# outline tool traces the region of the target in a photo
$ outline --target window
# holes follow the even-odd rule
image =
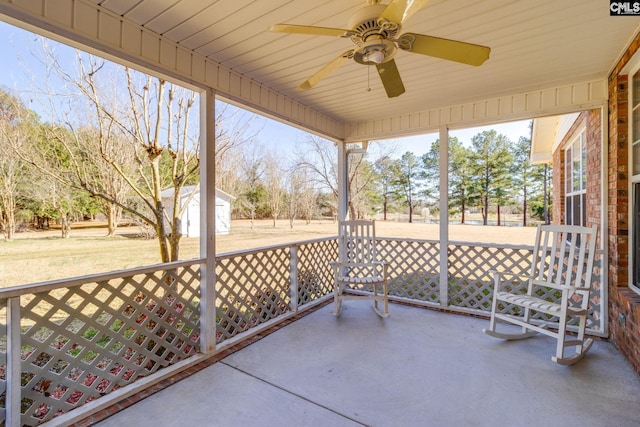
[[[629,99],[631,122],[630,130],[631,152],[631,168],[632,174],[631,181],[632,211],[630,216],[631,222],[631,258],[632,262],[631,267],[631,285],[638,291],[640,291],[640,70],[636,69],[632,74],[631,82],[630,101]]]
[[[633,215],[631,219],[632,225],[632,284],[636,289],[640,291],[640,183],[636,181],[633,185]]]
[[[582,129],[576,138],[571,141],[565,150],[565,223],[569,225],[586,225],[586,181],[587,176],[586,169],[586,155],[587,151],[586,142],[586,131]]]

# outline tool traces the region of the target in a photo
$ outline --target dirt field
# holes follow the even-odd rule
[[[0,287],[5,287],[155,264],[160,262],[156,240],[143,240],[134,226],[119,229],[117,237],[106,238],[106,229],[100,228],[73,228],[69,239],[60,239],[60,231],[54,230],[38,232],[32,231],[20,233],[13,242],[0,242]],[[314,221],[309,225],[297,220],[292,230],[286,220],[279,221],[275,229],[271,220],[256,221],[253,228],[248,220],[232,221],[231,234],[216,237],[216,252],[221,253],[337,235],[337,225],[330,220]],[[449,239],[455,241],[519,244],[532,244],[536,228],[465,225],[449,225]],[[392,221],[377,221],[376,230],[378,237],[400,237],[416,239],[439,240],[439,225],[417,222],[412,224]],[[199,238],[183,238],[181,242],[181,260],[199,257]]]

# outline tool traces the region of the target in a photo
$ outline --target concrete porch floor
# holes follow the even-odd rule
[[[394,304],[390,305],[391,317],[381,320],[365,301],[346,301],[339,320],[332,315],[332,306],[328,305],[314,312],[208,367],[97,424],[101,427],[129,425],[136,426],[400,426],[636,426],[640,425],[640,379],[611,343],[597,341],[584,359],[570,368],[557,365],[550,360],[556,344],[551,338],[540,336],[521,341],[506,342],[484,335],[482,329],[489,321],[480,319]]]

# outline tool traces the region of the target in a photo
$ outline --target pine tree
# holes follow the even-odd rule
[[[527,216],[529,209],[528,202],[536,193],[540,193],[542,184],[540,171],[542,167],[530,164],[530,154],[531,142],[530,138],[520,137],[519,141],[515,144],[512,151],[513,155],[513,162],[511,168],[511,174],[514,186],[518,195],[521,197],[523,218],[522,225],[527,226]]]
[[[479,184],[478,193],[482,206],[483,225],[487,225],[489,205],[493,200],[497,205],[498,224],[500,224],[500,207],[508,199],[510,191],[509,165],[513,159],[509,149],[510,142],[506,136],[497,134],[495,129],[478,134],[472,138],[473,156],[472,174]]]
[[[414,153],[407,151],[402,156],[396,165],[394,173],[394,186],[397,193],[402,196],[409,210],[409,222],[413,223],[413,211],[417,203],[417,196],[420,190],[420,176],[421,168],[417,158]]]

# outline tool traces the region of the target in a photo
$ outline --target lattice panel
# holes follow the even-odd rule
[[[324,240],[301,245],[298,248],[298,302],[299,306],[311,302],[331,293],[333,290],[333,271],[328,262],[338,259],[338,242],[335,238],[334,240]]]
[[[199,348],[199,264],[170,270],[161,270],[146,274],[88,283],[71,288],[63,288],[37,294],[26,295],[21,298],[22,382],[22,420],[24,425],[36,425],[75,408],[198,352]]]
[[[530,268],[532,252],[532,248],[473,244],[451,244],[448,251],[449,261],[449,305],[491,311],[493,288],[493,279],[489,272],[490,270],[509,271],[515,274],[527,274]],[[513,286],[520,290],[521,284],[515,282]]]
[[[517,274],[529,274],[533,247],[527,247],[453,244],[449,246],[449,303],[454,306],[477,309],[489,312],[491,310],[493,291],[493,279],[488,270],[508,271]],[[603,253],[598,253],[594,262],[594,269],[592,277],[592,288],[587,328],[593,331],[603,331],[602,311],[600,302],[602,298],[602,267]],[[515,278],[506,283],[506,291],[518,293],[526,293],[527,283]],[[539,289],[538,296],[549,301],[557,301],[560,294],[552,290],[544,289]],[[498,308],[500,312],[510,314],[519,314],[519,308],[512,305],[501,304]],[[534,313],[532,317],[541,320],[553,320],[540,313]],[[573,304],[578,305],[580,300],[576,299]],[[569,324],[577,323],[572,319]]]
[[[590,301],[589,314],[587,318],[587,329],[597,330],[601,332],[604,330],[604,322],[601,303],[604,299],[603,296],[604,290],[602,284],[602,274],[603,272],[602,267],[604,260],[604,252],[599,252],[595,254],[592,278],[592,288],[590,296]]]
[[[389,263],[389,278],[388,287],[390,295],[437,303],[440,303],[439,288],[439,242],[427,241],[381,238],[377,244],[379,258]]]
[[[218,257],[216,270],[217,278],[216,287],[217,291],[216,312],[217,322],[216,341],[220,342],[285,313],[289,309],[290,259],[290,249],[287,247]]]

